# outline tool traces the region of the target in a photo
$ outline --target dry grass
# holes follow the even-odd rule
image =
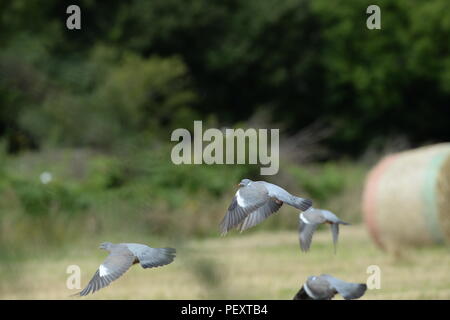
[[[329,229],[322,229],[316,234],[311,251],[307,255],[299,251],[296,232],[250,232],[245,234],[191,241],[177,246],[178,254],[174,264],[151,270],[144,270],[135,266],[124,276],[108,287],[84,299],[291,299],[308,275],[327,273],[349,281],[366,282],[368,275],[365,271],[369,265],[378,265],[381,269],[381,290],[368,290],[363,299],[450,299],[450,256],[446,247],[433,247],[418,249],[410,249],[395,257],[380,251],[372,244],[363,226],[342,227],[338,252],[334,256]],[[92,246],[85,248],[80,245],[69,252],[36,256],[8,268],[4,266],[0,280],[0,299],[74,299],[68,296],[77,291],[66,289],[66,267],[76,263],[82,269],[82,286],[86,284],[106,254]]]

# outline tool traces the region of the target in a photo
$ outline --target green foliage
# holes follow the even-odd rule
[[[251,166],[204,166],[192,165],[178,166],[173,164],[168,157],[171,149],[166,147],[161,149],[141,150],[137,152],[126,152],[119,156],[76,150],[54,151],[50,150],[36,154],[29,154],[12,158],[6,157],[3,162],[5,170],[0,176],[0,196],[4,197],[0,211],[11,211],[24,223],[29,218],[45,218],[49,225],[63,216],[71,217],[71,222],[90,218],[93,212],[102,225],[107,225],[113,228],[124,226],[123,216],[132,216],[143,225],[164,219],[174,219],[179,214],[190,212],[197,216],[196,210],[204,199],[206,205],[212,201],[223,201],[234,185],[244,177],[253,175],[258,168]],[[48,172],[53,177],[49,182],[42,182],[42,172]],[[206,226],[195,226],[191,232],[196,233],[206,231]],[[146,216],[141,215],[145,210]]]
[[[113,145],[158,138],[174,127],[186,127],[194,119],[205,118],[212,114],[223,124],[230,124],[245,120],[263,106],[287,129],[294,132],[318,119],[335,128],[335,134],[326,140],[326,144],[339,154],[357,155],[371,143],[382,143],[391,136],[402,135],[417,143],[448,139],[449,134],[447,102],[450,96],[449,24],[450,18],[449,1],[389,0],[380,2],[382,30],[367,30],[366,25],[368,0],[341,0],[330,3],[326,0],[275,0],[221,1],[196,0],[181,4],[180,0],[128,1],[109,1],[103,5],[89,0],[79,1],[83,14],[82,31],[69,31],[64,28],[65,3],[51,0],[44,3],[37,1],[18,1],[1,4],[0,26],[6,36],[1,38],[0,69],[0,135],[7,138],[13,150],[45,145],[86,146],[108,149]]]
[[[174,207],[179,207],[184,203],[174,199],[177,199],[185,201],[191,196],[197,197],[199,193],[204,192],[209,196],[214,197],[219,197],[223,195],[230,186],[235,185],[245,176],[252,176],[258,167],[249,165],[230,166],[214,165],[174,165],[170,159],[170,148],[161,148],[163,149],[140,152],[130,158],[127,162],[127,170],[131,178],[137,183],[145,185],[149,188],[149,195],[146,197],[153,197],[156,195],[165,200],[170,202]]]
[[[406,134],[411,141],[420,141],[426,136],[444,140],[448,139],[449,131],[445,124],[449,109],[445,101],[449,99],[449,92],[446,90],[449,70],[449,42],[450,32],[448,26],[450,19],[449,1],[433,1],[389,0],[378,3],[381,9],[381,30],[368,30],[365,26],[366,19],[365,10],[373,1],[334,1],[332,7],[327,0],[311,1],[312,10],[319,20],[323,31],[321,58],[324,68],[325,95],[323,102],[326,107],[323,111],[331,118],[337,129],[331,141],[340,152],[346,153],[364,149],[375,137],[379,137],[383,143],[389,135]]]
[[[49,143],[90,146],[109,148],[119,143],[136,140],[139,134],[151,138],[159,137],[167,133],[167,129],[183,125],[193,118],[193,113],[189,111],[189,106],[195,102],[195,94],[189,87],[189,80],[185,66],[178,58],[166,58],[152,57],[147,60],[130,53],[125,53],[118,59],[114,50],[101,47],[94,50],[92,61],[82,63],[78,66],[82,70],[74,70],[69,67],[62,69],[69,73],[63,73],[61,87],[46,90],[42,104],[34,108],[26,108],[20,118],[20,124],[40,140]],[[110,66],[108,60],[113,60],[115,64]]]
[[[126,173],[122,164],[117,158],[105,156],[95,156],[88,164],[87,175],[86,179],[84,183],[86,187],[90,190],[97,191],[102,191],[122,186],[126,179]]]
[[[159,129],[162,124],[173,127],[191,119],[178,119],[177,113],[195,102],[195,94],[188,88],[189,82],[184,64],[177,58],[168,58],[164,59],[155,57],[145,60],[134,55],[127,54],[122,59],[118,68],[114,70],[108,75],[100,88],[96,97],[98,104],[102,103],[104,108],[118,118],[112,121],[118,122],[123,127],[123,131],[128,130],[136,130],[141,131]]]
[[[47,215],[54,211],[61,213],[72,213],[86,210],[89,204],[84,200],[79,190],[73,186],[59,182],[51,182],[45,185],[37,181],[30,181],[17,179],[13,179],[12,184],[12,188],[17,195],[23,207],[24,212],[32,216]]]
[[[362,165],[356,165],[346,161],[341,162],[330,162],[303,167],[289,165],[288,172],[294,177],[297,182],[299,187],[303,190],[316,202],[317,206],[329,206],[330,202],[337,198],[345,198],[344,194],[350,192],[353,200],[357,202],[360,196],[354,193],[355,189],[359,192],[362,188],[362,184],[367,169]]]
[[[314,170],[298,167],[291,167],[290,172],[299,182],[300,186],[314,199],[323,202],[328,199],[333,195],[339,194],[344,189],[346,181],[345,174],[340,166],[334,163],[327,163],[320,168],[320,170]]]

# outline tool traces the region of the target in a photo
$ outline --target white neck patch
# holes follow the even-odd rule
[[[317,299],[317,296],[313,294],[309,287],[308,288],[307,283],[305,283],[303,287],[304,287],[305,290],[308,295],[309,296],[313,299]]]

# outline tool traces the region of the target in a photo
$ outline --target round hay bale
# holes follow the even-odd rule
[[[382,159],[368,174],[363,194],[363,201],[362,206],[365,223],[374,241],[381,247],[387,249],[402,246],[419,246],[431,244],[450,243],[450,143],[443,143],[389,155]]]

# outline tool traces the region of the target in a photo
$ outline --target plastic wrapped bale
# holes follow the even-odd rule
[[[432,244],[450,244],[450,143],[443,143],[389,155],[382,159],[368,174],[363,195],[363,206],[364,220],[371,236],[380,247],[385,249],[396,248],[403,246],[422,246]]]

